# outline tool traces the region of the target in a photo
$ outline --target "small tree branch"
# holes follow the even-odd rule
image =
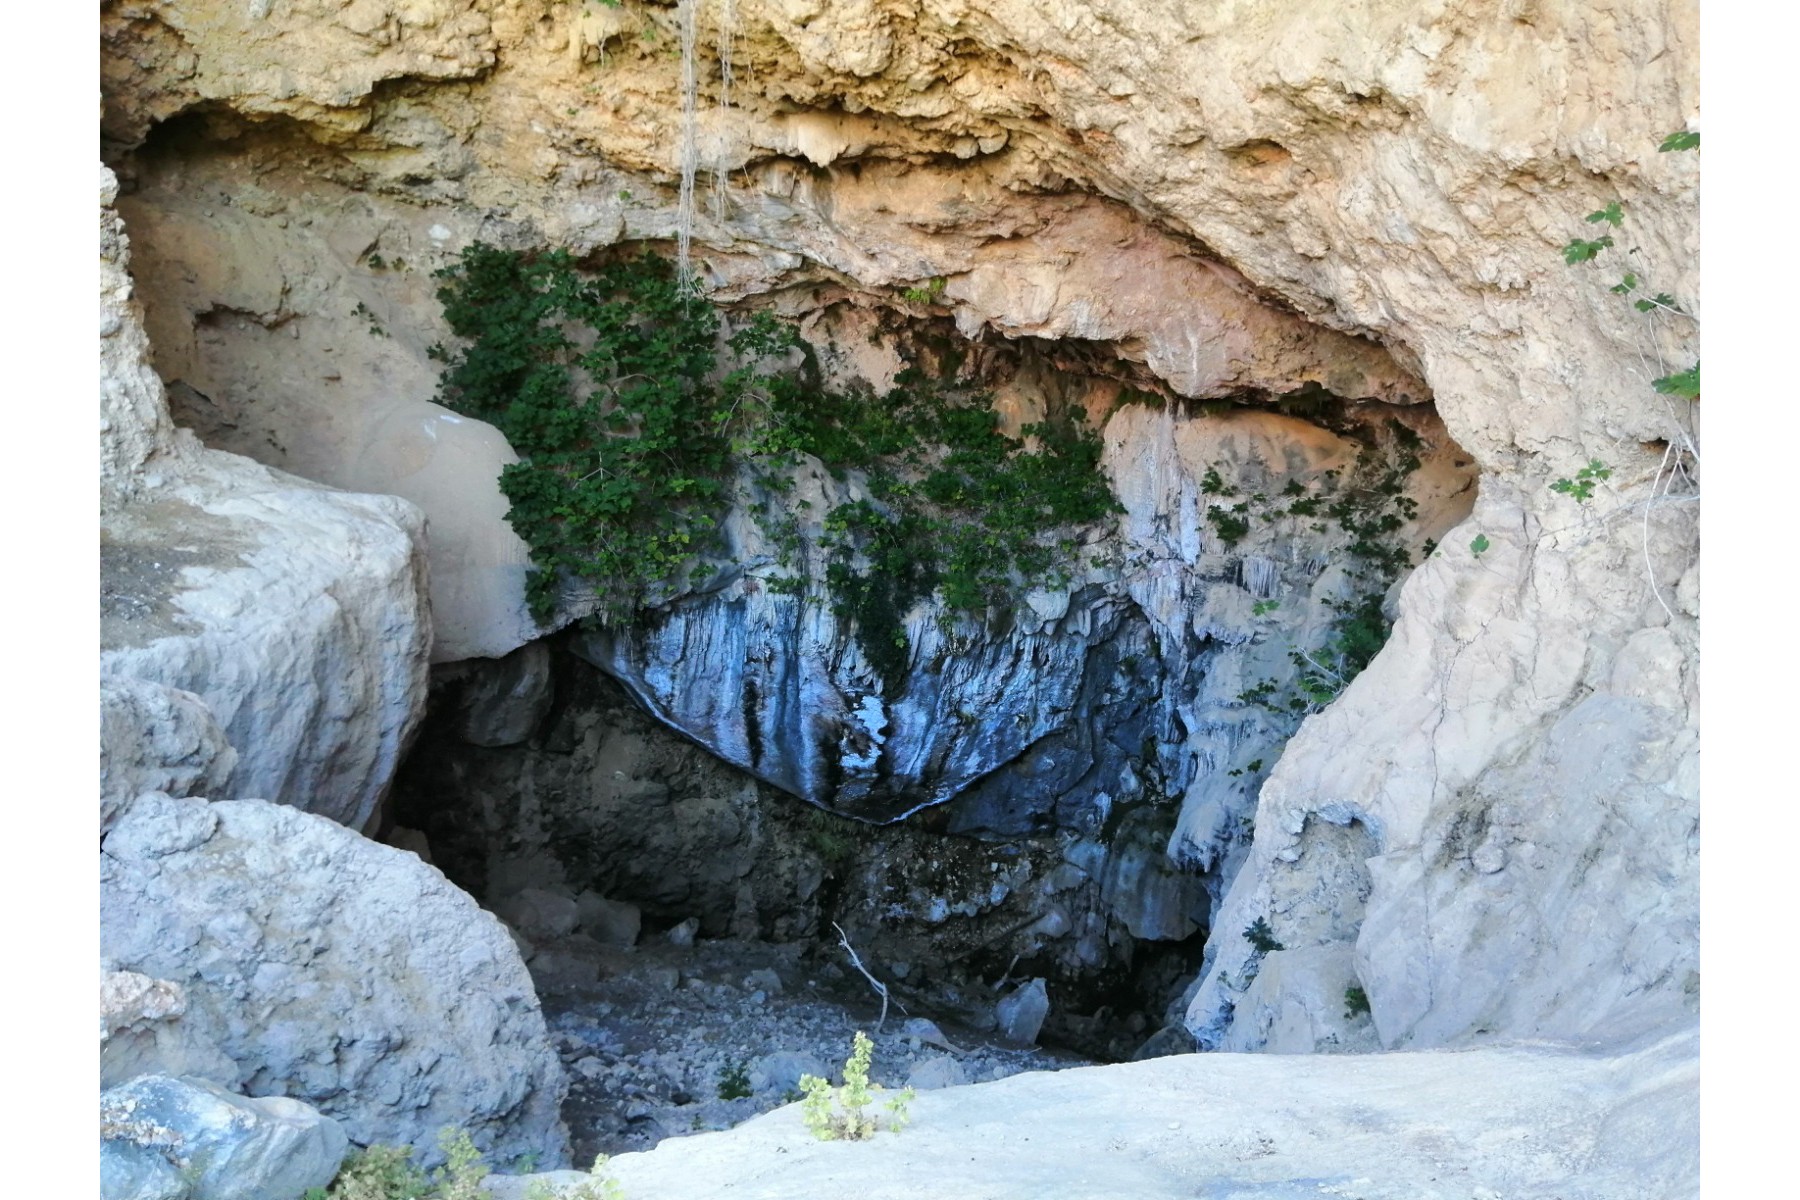
[[[876,1030],[880,1031],[885,1020],[890,999],[889,989],[868,970],[851,944],[841,925],[834,921],[833,925],[840,936],[840,944],[846,951],[852,964],[869,982],[882,1001],[881,1013],[876,1024]],[[898,1000],[893,1000],[894,1005],[904,1014],[907,1010]]]

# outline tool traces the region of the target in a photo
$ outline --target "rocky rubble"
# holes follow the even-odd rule
[[[894,1006],[879,1027],[879,1002],[864,980],[846,965],[802,957],[802,947],[722,939],[675,946],[658,936],[631,948],[567,948],[567,942],[548,941],[529,961],[543,995],[549,1027],[571,1084],[566,1114],[576,1162],[589,1163],[594,1155],[648,1149],[667,1139],[731,1127],[797,1099],[799,1076],[810,1073],[839,1083],[854,1033],[861,1029],[875,1042],[871,1080],[895,1092],[909,1086],[920,1090],[1002,1078],[1024,1071],[1059,1070],[1085,1061],[1070,1054],[1015,1044],[996,1034],[992,994],[976,1001],[975,1015],[987,1014],[985,1032],[940,1012],[941,1025],[914,1006],[910,1017]],[[572,979],[537,968],[540,960],[573,953],[583,955],[593,968],[584,978]]]

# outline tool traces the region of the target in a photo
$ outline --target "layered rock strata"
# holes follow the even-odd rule
[[[1589,213],[1620,202],[1633,272],[1698,312],[1695,156],[1655,152],[1697,113],[1695,6],[1639,0],[1434,8],[1377,0],[1349,19],[1301,2],[1208,14],[1126,0],[1074,5],[1005,0],[824,4],[746,0],[734,5],[732,104],[701,106],[698,158],[719,199],[695,213],[696,257],[723,296],[826,277],[878,294],[943,278],[941,306],[964,328],[1104,338],[1182,390],[1204,379],[1295,379],[1275,360],[1227,370],[1197,349],[1229,341],[1215,321],[1167,319],[1168,286],[1137,290],[1146,273],[1095,271],[1122,243],[1087,232],[1045,257],[1039,235],[1084,210],[1064,194],[1084,191],[1207,250],[1249,288],[1339,332],[1376,337],[1427,383],[1449,434],[1482,468],[1475,512],[1399,594],[1396,639],[1329,711],[1303,726],[1262,792],[1252,852],[1216,924],[1211,966],[1188,1019],[1213,1044],[1302,1048],[1326,1041],[1350,985],[1362,988],[1386,1044],[1438,1044],[1486,1036],[1595,1036],[1689,1017],[1694,997],[1695,411],[1650,389],[1651,378],[1692,361],[1698,328],[1665,312],[1646,317],[1607,291],[1610,260],[1572,270],[1559,254]],[[435,336],[369,258],[473,239],[592,247],[674,234],[681,97],[670,10],[649,5],[591,14],[567,6],[361,3],[327,13],[196,1],[108,6],[106,131],[121,154],[177,113],[182,128],[139,157],[145,210],[206,205],[207,155],[260,172],[251,201],[292,222],[357,203],[396,217],[337,261],[370,291],[364,305],[423,349]],[[1551,486],[1597,461],[1611,472],[1585,503]],[[516,631],[516,603],[473,613],[471,628]],[[1260,918],[1279,952],[1242,936]],[[706,47],[724,9],[703,4]],[[1306,376],[1344,395],[1379,392]],[[720,77],[710,49],[699,74]]]

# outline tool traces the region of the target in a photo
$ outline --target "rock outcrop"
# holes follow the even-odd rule
[[[218,1045],[236,1066],[228,1085],[252,1095],[293,1095],[335,1118],[355,1141],[434,1146],[441,1126],[461,1125],[499,1162],[529,1154],[542,1163],[567,1159],[559,1109],[564,1083],[529,976],[503,926],[416,856],[369,841],[318,816],[258,801],[180,800],[152,793],[136,799],[101,844],[101,956],[110,967],[177,983],[187,992],[183,1024]]]
[[[357,1141],[433,1142],[440,1125],[467,1125],[491,1152],[554,1161],[567,1155],[558,1109],[564,1086],[528,976],[505,930],[416,856],[362,838],[423,708],[429,638],[418,512],[399,498],[343,494],[201,446],[171,426],[132,299],[124,233],[110,208],[112,177],[102,170],[102,586],[101,919],[103,1084],[150,1072],[202,1075],[261,1099],[209,1096],[282,1132],[312,1100]],[[219,1178],[195,1184],[143,1144],[117,1146],[120,1194],[183,1196],[293,1195],[328,1180],[344,1150],[344,1131],[312,1114],[305,1170],[266,1161],[254,1170],[212,1145]],[[195,1119],[215,1127],[217,1104]]]
[[[356,828],[370,821],[423,708],[429,635],[418,510],[395,497],[342,494],[230,454],[204,450],[170,424],[132,295],[124,234],[111,205],[115,184],[103,168],[101,184],[102,677],[113,686],[108,734],[122,734],[121,722],[147,722],[223,763],[187,700],[148,698],[154,685],[199,697],[237,758],[213,796],[258,797],[305,807]],[[108,791],[155,783],[122,764]],[[128,754],[134,742],[108,737],[109,755]],[[165,781],[189,791],[203,780],[197,777]]]
[[[1698,1140],[1691,1116],[1698,1094],[1697,1039],[1690,1033],[1647,1043],[1611,1059],[1522,1047],[1359,1056],[1180,1055],[1146,1062],[1022,1074],[991,1083],[924,1091],[911,1103],[905,1132],[851,1145],[818,1141],[805,1128],[796,1104],[722,1133],[671,1139],[649,1152],[617,1155],[605,1167],[627,1196],[698,1200],[739,1190],[766,1200],[796,1200],[841,1193],[886,1200],[935,1195],[1074,1200],[1173,1200],[1201,1195],[1220,1200],[1295,1200],[1336,1194],[1388,1200],[1446,1197],[1558,1196],[1618,1200],[1698,1195]],[[574,1197],[583,1177],[564,1173],[490,1180],[496,1200],[521,1200],[540,1182]]]
[[[813,286],[904,308],[895,290],[944,279],[929,306],[967,334],[1087,338],[1188,395],[1312,382],[1342,395],[1400,398],[1399,372],[1424,379],[1447,431],[1483,473],[1474,513],[1400,592],[1395,640],[1331,708],[1305,724],[1262,790],[1251,851],[1215,921],[1209,968],[1187,1020],[1212,1045],[1330,1046],[1344,987],[1363,988],[1383,1044],[1435,1045],[1485,1036],[1599,1036],[1688,1018],[1693,1007],[1697,446],[1692,405],[1651,391],[1651,377],[1693,360],[1697,331],[1677,315],[1636,313],[1601,262],[1572,269],[1559,254],[1590,212],[1620,202],[1633,273],[1697,313],[1696,156],[1655,151],[1697,114],[1696,6],[1632,0],[1434,7],[1374,0],[1351,18],[1302,2],[1203,13],[1131,0],[924,0],[919,4],[744,0],[703,6],[700,78],[717,81],[719,14],[734,12],[731,104],[700,105],[695,257],[725,299],[783,289],[791,310]],[[283,261],[315,210],[328,231],[365,223],[333,251],[333,269],[394,339],[371,336],[361,313],[270,284],[244,309],[223,282],[191,297],[168,271],[157,318],[192,337],[193,386],[233,424],[258,405],[288,410],[312,385],[252,392],[231,365],[287,324],[373,363],[402,341],[415,356],[437,338],[415,273],[471,239],[577,248],[673,236],[682,108],[672,11],[650,5],[595,15],[570,6],[360,3],[328,12],[196,0],[108,7],[106,134],[137,175],[134,220],[194,223],[209,207],[259,230],[233,257]],[[1172,849],[1189,854],[1217,826],[1216,765],[1196,778]],[[516,603],[490,590],[469,628],[518,635]],[[314,455],[349,462],[368,439],[330,450],[325,417],[292,417]],[[1611,471],[1586,502],[1552,486],[1597,460]],[[1295,331],[1300,349],[1274,354],[1252,328]],[[1360,337],[1389,348],[1333,381],[1330,365],[1372,350]],[[1242,931],[1266,919],[1281,950],[1256,949]],[[1285,980],[1280,997],[1252,991],[1265,965]],[[1222,320],[1221,289],[1260,315]],[[171,233],[165,262],[192,260]]]

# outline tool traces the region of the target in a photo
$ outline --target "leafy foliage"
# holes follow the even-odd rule
[[[1622,207],[1619,201],[1613,201],[1604,208],[1588,214],[1586,220],[1590,223],[1605,223],[1615,228],[1621,227],[1623,223]]]
[[[743,1060],[736,1060],[726,1064],[720,1072],[716,1091],[719,1099],[727,1101],[747,1098],[753,1095],[747,1065]]]
[[[1550,485],[1551,490],[1568,495],[1580,503],[1590,499],[1598,482],[1610,477],[1612,471],[1599,459],[1594,459],[1578,471],[1574,479],[1559,479]]]
[[[467,1133],[449,1126],[440,1132],[439,1145],[446,1158],[445,1164],[428,1174],[413,1162],[409,1148],[378,1145],[359,1151],[348,1159],[329,1189],[310,1188],[301,1200],[488,1200],[490,1194],[484,1183],[489,1171]]]
[[[1477,534],[1470,544],[1470,549],[1473,555],[1478,557],[1490,548],[1491,543],[1485,534]]]
[[[798,1082],[803,1095],[802,1118],[808,1129],[820,1140],[866,1140],[884,1126],[897,1134],[909,1122],[908,1107],[915,1094],[910,1087],[890,1097],[883,1106],[887,1114],[885,1118],[866,1111],[882,1088],[868,1081],[868,1072],[872,1059],[873,1043],[862,1031],[854,1034],[852,1055],[844,1066],[844,1086],[835,1089],[826,1079],[804,1074]]]
[[[1360,1015],[1368,1015],[1372,1012],[1369,998],[1365,989],[1358,985],[1352,984],[1346,988],[1344,997],[1346,1018],[1353,1018]]]
[[[1573,239],[1562,251],[1566,262],[1571,265],[1593,260],[1603,250],[1611,247],[1615,244],[1611,235],[1603,235],[1599,238],[1593,240]]]
[[[583,272],[566,252],[520,253],[477,244],[443,272],[439,297],[461,349],[435,351],[447,364],[441,390],[445,404],[499,426],[522,458],[501,473],[509,521],[533,551],[529,595],[534,615],[547,620],[567,580],[591,590],[603,621],[619,622],[668,598],[716,541],[735,481],[746,471],[777,490],[800,455],[811,455],[840,475],[863,471],[873,498],[840,505],[826,517],[833,610],[853,622],[870,663],[890,682],[903,675],[908,647],[903,620],[912,605],[936,591],[952,609],[972,610],[1009,601],[1022,586],[1052,581],[1076,544],[1054,530],[1097,520],[1116,507],[1098,470],[1099,439],[1074,421],[1045,421],[1021,431],[1035,446],[1001,433],[985,395],[952,395],[910,369],[881,401],[831,395],[818,386],[808,351],[790,328],[761,313],[722,340],[719,315],[696,295],[683,293],[664,261],[648,255]],[[794,548],[799,540],[772,516],[776,544]],[[775,369],[799,353],[802,370]]]
[[[734,437],[742,434],[757,403],[754,374],[744,368],[712,380],[717,320],[711,309],[683,293],[666,264],[652,256],[611,264],[584,278],[564,251],[522,255],[477,243],[438,275],[445,281],[438,294],[448,323],[467,346],[446,357],[441,397],[448,406],[496,424],[522,458],[502,471],[500,485],[511,504],[507,519],[531,548],[535,568],[527,590],[534,615],[543,620],[553,611],[563,576],[589,585],[601,601],[605,617],[626,617],[675,583],[677,573],[713,533]],[[753,343],[767,331],[746,331],[737,342],[747,353],[766,348]],[[592,340],[584,349],[572,333],[583,326]]]
[[[923,285],[902,290],[902,297],[910,302],[924,304],[935,303],[942,294],[946,286],[946,280],[942,277],[934,277]]]
[[[1660,393],[1678,396],[1692,400],[1698,400],[1700,396],[1700,365],[1697,361],[1694,366],[1685,371],[1658,378],[1652,382],[1653,389]]]
[[[1264,953],[1284,950],[1285,946],[1275,938],[1274,933],[1266,918],[1260,916],[1244,930],[1242,935],[1251,945],[1255,952]]]
[[[1658,148],[1660,152],[1684,151],[1691,149],[1698,149],[1700,145],[1700,132],[1677,131],[1666,136]]]

